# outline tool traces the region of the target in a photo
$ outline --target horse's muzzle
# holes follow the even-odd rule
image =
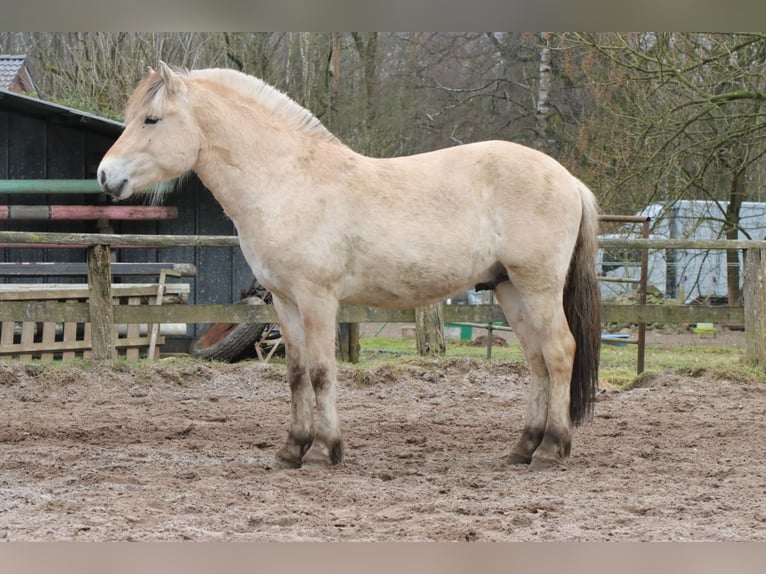
[[[118,182],[116,185],[108,181],[105,170],[99,170],[98,177],[99,184],[103,192],[119,200],[122,196],[122,193],[128,183],[128,179],[125,178]]]

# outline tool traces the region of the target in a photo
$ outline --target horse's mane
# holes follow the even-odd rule
[[[255,101],[282,119],[290,126],[298,130],[318,136],[327,141],[339,141],[321,122],[316,116],[282,92],[258,78],[231,69],[219,68],[196,70],[174,70],[178,73],[193,78],[202,78],[225,86]],[[162,88],[162,80],[156,71],[146,77],[136,91],[137,101],[129,101],[126,118],[147,104],[149,111],[161,109],[165,92]]]

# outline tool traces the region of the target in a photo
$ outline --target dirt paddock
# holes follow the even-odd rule
[[[573,454],[566,469],[539,472],[501,464],[511,442],[520,431],[528,379],[524,367],[508,364],[485,364],[462,359],[412,363],[367,369],[342,367],[338,402],[346,439],[346,464],[332,469],[274,470],[274,453],[285,437],[290,400],[282,366],[252,362],[217,366],[173,358],[152,364],[56,366],[0,362],[0,540],[269,540],[274,541],[333,540],[548,541],[559,540],[766,540],[766,424],[766,388],[762,385],[659,376],[628,392],[602,391],[592,422],[576,430]]]

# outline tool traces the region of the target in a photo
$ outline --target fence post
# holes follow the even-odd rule
[[[746,342],[746,360],[762,368],[766,368],[766,256],[766,250],[758,249],[748,249],[745,253],[745,263],[743,287]]]
[[[114,338],[114,324],[111,289],[110,249],[109,245],[93,245],[88,248],[89,309],[91,328],[92,352],[93,360],[114,360],[117,356]]]
[[[444,334],[444,315],[442,303],[437,303],[415,309],[416,336],[418,354],[427,356],[430,355],[444,355],[446,351],[446,346]]]
[[[359,362],[359,349],[360,327],[359,323],[336,323],[336,359],[355,363]]]

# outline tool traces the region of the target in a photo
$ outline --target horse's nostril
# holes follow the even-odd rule
[[[105,184],[106,176],[105,177],[105,173],[103,170],[99,172],[99,181],[102,186]]]

